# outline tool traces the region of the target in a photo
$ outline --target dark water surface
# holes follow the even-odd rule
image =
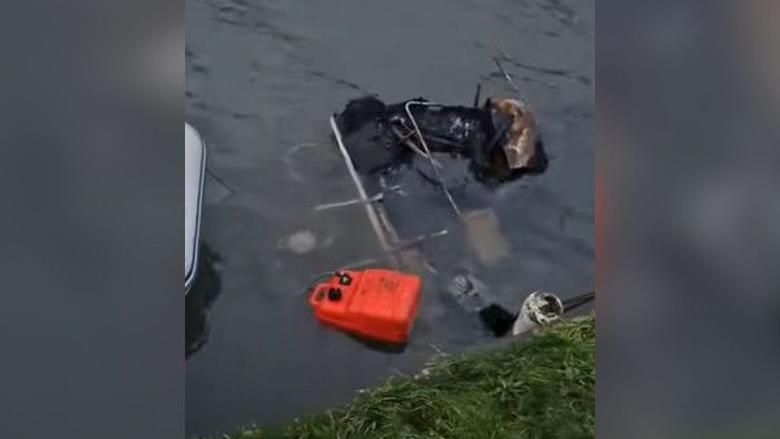
[[[186,364],[186,418],[188,435],[212,434],[242,425],[276,423],[349,400],[357,389],[367,387],[394,373],[413,373],[438,350],[461,353],[492,341],[474,318],[456,305],[443,288],[456,268],[467,267],[488,285],[494,298],[508,307],[517,307],[527,293],[539,288],[558,292],[564,297],[592,288],[594,281],[594,1],[564,0],[484,1],[310,1],[193,0],[186,3],[186,118],[203,133],[209,148],[209,174],[203,232],[216,273],[188,304],[188,337],[194,337]],[[379,254],[379,245],[361,206],[316,212],[316,205],[355,198],[356,192],[330,134],[327,119],[350,99],[374,92],[387,103],[419,96],[442,103],[470,104],[477,83],[483,84],[483,96],[512,94],[490,57],[502,54],[512,60],[504,63],[535,109],[550,160],[548,171],[489,190],[467,179],[452,188],[454,198],[466,208],[492,208],[512,256],[490,266],[479,263],[441,193],[406,174],[398,177],[411,196],[387,203],[388,212],[404,237],[447,227],[451,235],[421,248],[439,275],[423,269],[424,287],[419,316],[407,348],[400,354],[380,352],[317,324],[300,290],[318,273]]]

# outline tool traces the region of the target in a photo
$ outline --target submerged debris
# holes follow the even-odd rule
[[[480,262],[486,266],[494,266],[503,260],[509,257],[511,253],[511,249],[507,239],[502,235],[497,216],[492,209],[479,209],[469,211],[464,214],[462,218],[465,226],[469,243],[471,247],[475,252]]]
[[[484,327],[498,337],[508,334],[519,335],[535,329],[547,326],[561,319],[566,314],[581,306],[591,302],[595,299],[595,292],[591,291],[562,301],[558,295],[549,292],[535,291],[528,295],[517,312],[512,312],[488,297],[488,287],[471,273],[465,270],[459,270],[446,289],[467,312],[476,312]]]
[[[310,230],[302,230],[294,233],[288,237],[280,241],[280,247],[282,247],[294,254],[301,255],[309,253],[315,249],[317,244],[316,236]]]
[[[469,311],[478,311],[486,306],[487,299],[484,297],[487,291],[487,287],[484,283],[469,272],[461,269],[454,277],[447,288],[448,291],[463,308]]]
[[[511,180],[527,173],[539,173],[545,170],[547,161],[533,115],[519,100],[504,98],[490,98],[480,107],[433,104],[421,98],[388,105],[375,97],[363,97],[349,102],[343,111],[337,115],[336,120],[346,146],[358,172],[365,175],[377,173],[409,162],[416,157],[423,157],[433,166],[436,173],[441,164],[427,153],[447,153],[470,160],[470,169],[477,180],[482,182]],[[412,106],[407,104],[420,102]]]

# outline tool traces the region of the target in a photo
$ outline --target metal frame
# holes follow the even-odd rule
[[[370,222],[376,234],[380,244],[384,252],[389,252],[393,249],[389,238],[380,224],[379,215],[370,199],[367,195],[364,187],[356,170],[353,162],[345,146],[334,116],[331,115],[329,122],[348,170],[358,191],[361,204],[363,204]]]
[[[458,217],[461,218],[461,212],[449,191],[444,183],[443,179],[435,162],[424,138],[411,111],[411,106],[416,105],[416,106],[431,107],[440,106],[442,105],[421,101],[408,101],[405,105],[405,109],[408,116],[413,125],[415,131],[420,142],[423,147],[435,174],[436,177],[452,208]]]

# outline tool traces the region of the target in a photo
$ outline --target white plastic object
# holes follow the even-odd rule
[[[564,309],[562,302],[558,296],[552,293],[536,291],[528,296],[523,303],[519,314],[513,327],[512,334],[519,335],[531,329],[547,325],[556,321],[560,318],[563,313]]]

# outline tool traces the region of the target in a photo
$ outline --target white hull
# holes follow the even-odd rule
[[[185,295],[188,291],[197,275],[198,258],[200,238],[201,210],[203,194],[206,154],[205,144],[197,131],[185,122]]]

